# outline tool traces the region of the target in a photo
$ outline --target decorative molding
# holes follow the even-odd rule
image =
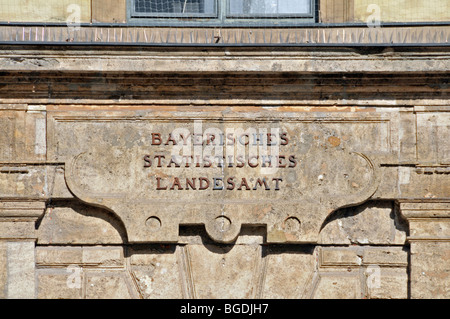
[[[43,215],[46,206],[45,202],[29,201],[0,201],[0,221],[4,220],[13,221],[34,221]]]
[[[249,193],[236,192],[237,186],[230,190],[215,191],[211,188],[196,193],[176,190],[161,187],[154,176],[165,176],[163,183],[169,183],[174,174],[179,174],[180,179],[196,176],[194,167],[186,172],[170,167],[142,169],[142,147],[132,142],[126,145],[113,144],[99,136],[99,141],[88,140],[78,146],[72,145],[68,150],[61,139],[66,133],[84,125],[105,125],[104,134],[124,135],[123,130],[130,134],[130,129],[140,136],[149,136],[149,132],[161,132],[167,135],[167,117],[143,118],[138,128],[129,127],[135,123],[121,117],[84,117],[73,118],[69,113],[67,119],[55,114],[49,139],[60,147],[50,152],[50,157],[66,160],[65,179],[68,187],[75,196],[86,203],[104,208],[116,214],[124,223],[130,243],[161,242],[177,242],[179,225],[204,224],[207,232],[215,241],[226,243],[233,242],[239,234],[242,225],[267,225],[267,242],[278,243],[290,242],[316,243],[323,223],[331,212],[341,207],[363,203],[375,193],[380,182],[379,164],[377,159],[358,152],[329,147],[310,145],[307,152],[300,149],[302,145],[294,133],[290,136],[289,146],[283,146],[283,154],[294,155],[298,162],[289,172],[283,167],[274,175],[268,175],[271,184],[262,192],[256,187]],[[203,177],[211,180],[215,176],[236,176],[236,184],[246,177],[254,183],[260,173],[249,166],[236,171],[236,167],[225,166],[218,170],[214,167],[203,172]],[[293,124],[300,130],[303,125],[315,125],[316,121],[306,118],[272,118],[248,119],[257,129],[262,124],[275,124],[284,130],[293,130]],[[238,127],[243,120],[225,116],[220,119],[213,115],[203,118],[205,127],[218,124]],[[295,172],[298,182],[286,188],[271,185],[273,177],[286,181],[289,174]],[[177,119],[170,120],[190,129],[197,117]],[[120,150],[120,159],[106,156]],[[325,167],[328,175],[322,183],[324,177],[318,173]],[[331,123],[347,123],[347,119],[341,121],[331,118]],[[306,167],[310,168],[318,174],[305,171]],[[71,153],[74,147],[82,153]],[[385,123],[378,118],[374,123]],[[115,125],[111,126],[108,121],[115,121]],[[164,152],[164,148],[154,152]],[[242,112],[241,118],[246,118]]]
[[[44,202],[26,201],[0,201],[0,239],[27,240],[32,239],[36,239],[37,235],[35,224],[39,218],[43,216],[46,206]]]
[[[446,166],[442,165],[443,166],[417,166],[415,170],[416,173],[419,174],[424,174],[428,175],[437,174],[443,174],[447,175],[450,174],[450,166]]]
[[[450,242],[450,201],[441,202],[423,201],[415,200],[417,201],[400,201],[399,205],[401,214],[405,217],[409,224],[410,233],[407,239],[410,242],[422,241],[439,242]]]
[[[105,27],[93,26],[80,26],[76,31],[62,25],[26,25],[0,26],[0,43],[21,44],[49,44],[122,45],[203,45],[214,46],[229,45],[297,45],[302,46],[321,45],[338,46],[342,45],[353,46],[382,45],[394,46],[399,45],[449,45],[450,40],[450,27],[445,25],[439,26],[385,26],[377,28],[369,28],[365,26],[355,26],[350,24],[344,27],[321,27],[281,28],[244,28],[212,27],[208,28],[190,27],[153,27],[109,26]],[[216,36],[220,29],[220,38]],[[343,14],[348,17],[348,12]]]

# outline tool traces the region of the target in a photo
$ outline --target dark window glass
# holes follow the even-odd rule
[[[232,15],[253,15],[257,16],[262,15],[303,15],[312,14],[311,1],[309,0],[229,0],[229,13]]]
[[[198,14],[211,14],[215,12],[215,0],[135,0],[134,7],[136,13],[149,13],[153,14],[164,13],[189,14],[195,13]]]

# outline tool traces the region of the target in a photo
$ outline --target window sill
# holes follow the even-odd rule
[[[292,27],[241,28],[233,27],[226,28],[206,27],[164,27],[110,26],[83,25],[71,28],[65,25],[5,24],[0,26],[0,44],[54,44],[107,45],[130,45],[153,46],[163,45],[186,46],[198,45],[215,46],[279,46],[378,46],[450,46],[450,25],[423,26],[408,26],[404,25],[374,28],[363,26]]]

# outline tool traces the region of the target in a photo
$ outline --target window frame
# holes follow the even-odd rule
[[[318,22],[319,0],[310,0],[311,14],[294,14],[290,15],[284,14],[256,14],[252,16],[231,14],[229,6],[229,0],[215,0],[215,14],[190,13],[188,17],[175,13],[137,13],[134,9],[134,0],[127,0],[127,22],[131,25],[156,26],[199,27],[219,26],[222,27],[268,27],[272,26],[275,27],[292,26],[316,24]]]
[[[260,14],[262,13],[250,15],[248,14],[232,14],[230,11],[230,1],[232,0],[225,0],[226,4],[225,15],[227,19],[231,18],[248,19],[252,19],[257,18],[266,19],[270,18],[274,19],[295,18],[313,18],[314,16],[314,7],[315,1],[313,0],[309,0],[310,4],[311,12],[311,14],[307,13],[298,13],[288,14],[284,13],[280,14],[269,14],[271,13]]]
[[[135,12],[134,0],[131,1],[132,11],[132,16],[135,18],[151,18],[155,19],[166,18],[181,18],[186,17],[181,13],[145,13]],[[219,1],[215,0],[213,0],[214,4],[214,12],[212,13],[189,13],[189,17],[194,18],[217,18],[218,14],[218,3],[220,0]]]

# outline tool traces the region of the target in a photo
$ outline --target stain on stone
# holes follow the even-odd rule
[[[334,147],[340,146],[341,142],[340,138],[334,136],[330,136],[328,139],[329,144],[330,144]]]

